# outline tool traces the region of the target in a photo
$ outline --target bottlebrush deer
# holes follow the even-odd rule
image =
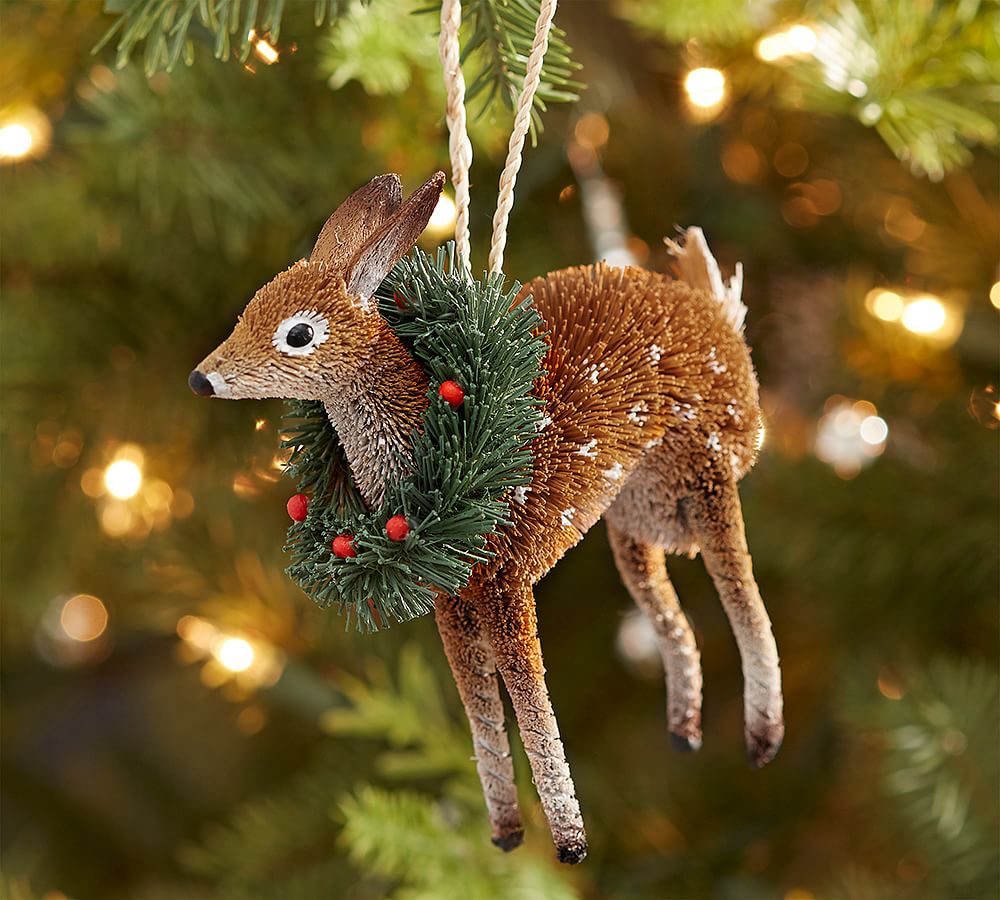
[[[477,567],[461,596],[437,596],[436,621],[469,721],[495,845],[510,851],[522,841],[522,826],[497,674],[506,684],[560,861],[577,863],[587,854],[584,825],[546,685],[533,596],[533,585],[604,515],[617,566],[628,590],[655,630],[666,672],[669,730],[684,750],[701,746],[701,669],[695,639],[665,569],[665,552],[702,555],[734,631],[743,664],[746,743],[752,763],[763,766],[777,753],[783,734],[780,670],[771,626],[752,573],[736,483],[754,463],[760,420],[756,380],[742,332],[741,274],[725,285],[699,229],[688,229],[683,245],[668,242],[678,259],[680,280],[634,268],[614,269],[601,263],[549,273],[524,286],[545,323],[547,351],[534,393],[543,411],[542,429],[532,443],[533,481],[513,494],[508,525],[491,538],[492,558]],[[407,473],[411,437],[428,405],[428,378],[377,310],[372,294],[394,265],[414,245],[435,207],[445,176],[439,172],[403,202],[397,175],[380,176],[350,196],[325,223],[311,254],[258,290],[228,338],[189,375],[194,393],[225,398],[291,398],[322,401],[343,445],[355,484],[369,506],[380,503],[387,484]]]

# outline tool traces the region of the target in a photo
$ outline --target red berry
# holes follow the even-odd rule
[[[353,545],[354,536],[349,534],[341,534],[334,538],[332,545],[332,550],[337,557],[342,558],[356,557],[357,553]]]
[[[296,494],[289,498],[286,505],[287,511],[291,519],[297,522],[301,522],[305,520],[307,516],[309,499],[307,495],[303,494]]]
[[[439,388],[439,395],[449,404],[455,409],[462,404],[465,397],[465,393],[461,386],[453,381],[449,380],[442,383]]]
[[[397,291],[394,291],[393,298],[396,305],[400,310],[408,309],[409,303],[408,299],[404,295]]]
[[[409,533],[410,529],[409,523],[404,515],[399,514],[390,518],[386,524],[386,532],[389,538],[394,541],[403,541]]]

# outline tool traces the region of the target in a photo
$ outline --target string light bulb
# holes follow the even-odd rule
[[[813,28],[801,23],[773,31],[760,38],[755,45],[754,50],[756,56],[764,62],[776,62],[787,59],[799,58],[810,55],[817,45],[817,36]]]
[[[13,163],[42,155],[48,148],[51,136],[51,125],[47,117],[35,107],[26,107],[0,120],[0,162]]]
[[[125,500],[132,498],[137,494],[142,484],[142,470],[136,462],[130,459],[117,459],[110,463],[104,472],[104,484],[109,494],[118,499]]]
[[[946,311],[942,303],[936,297],[928,296],[922,296],[913,300],[905,306],[901,316],[902,326],[912,333],[920,335],[930,335],[940,331],[945,324],[947,317]]]
[[[457,215],[457,209],[454,201],[448,194],[441,192],[434,210],[428,222],[427,231],[434,237],[443,237],[453,232]]]
[[[712,113],[720,107],[726,95],[727,89],[727,83],[725,75],[720,69],[709,67],[698,67],[688,72],[684,80],[683,84],[689,103],[701,113]]]
[[[213,650],[213,654],[222,666],[232,672],[242,672],[248,670],[254,662],[255,656],[254,650],[250,643],[243,638],[235,637],[228,637],[219,642],[218,646]]]

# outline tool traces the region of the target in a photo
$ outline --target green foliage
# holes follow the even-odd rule
[[[351,705],[326,713],[322,724],[334,734],[380,739],[390,746],[375,759],[378,772],[394,779],[444,779],[437,797],[402,789],[391,790],[368,784],[356,788],[339,802],[339,814],[345,824],[340,839],[357,867],[396,883],[393,896],[413,898],[471,900],[505,897],[562,900],[576,895],[565,875],[528,845],[513,854],[502,854],[488,841],[488,826],[475,767],[470,757],[470,738],[464,723],[458,726],[453,705],[444,702],[438,681],[416,647],[410,646],[401,655],[398,678],[394,684],[384,670],[373,670],[367,683],[347,682],[344,688]]]
[[[361,781],[345,793],[349,779],[358,777],[361,760],[353,767],[337,766],[330,757],[335,745],[329,742],[312,765],[289,784],[243,803],[223,822],[207,828],[199,841],[184,848],[181,859],[186,872],[215,887],[219,898],[285,897],[334,898],[355,894],[346,887],[355,878],[335,851],[338,842],[366,881],[363,895],[481,900],[505,897],[563,900],[576,896],[564,870],[558,869],[547,848],[543,857],[529,845],[512,855],[503,854],[491,845],[478,779],[470,755],[470,737],[453,700],[446,703],[439,681],[415,645],[404,647],[395,679],[383,666],[370,665],[364,681],[340,678],[341,702],[322,716],[321,725],[342,744],[356,737],[385,744],[388,748],[366,754],[380,774],[399,783],[440,781],[439,797],[422,794],[404,786],[390,789]]]
[[[620,15],[638,27],[677,43],[693,40],[720,43],[736,43],[752,36],[758,29],[761,12],[755,10],[755,5],[744,0],[710,0],[697,4],[678,3],[674,0],[619,0]]]
[[[116,38],[117,65],[122,68],[142,45],[145,74],[174,70],[180,60],[192,64],[199,32],[211,41],[215,58],[226,61],[232,54],[246,62],[253,48],[252,33],[278,41],[287,0],[105,0],[105,11],[118,17],[95,49],[95,53]],[[334,23],[325,45],[323,66],[334,89],[356,79],[372,94],[400,93],[410,84],[412,69],[438,67],[434,25],[426,18],[413,18],[414,6],[409,2],[389,0],[369,10],[367,0],[313,0],[315,24]],[[483,113],[497,102],[513,110],[522,85],[540,0],[474,0],[465,14],[470,26],[463,57],[475,56],[478,70],[469,84],[468,99],[480,98]],[[532,137],[536,136],[547,103],[575,101],[580,85],[571,79],[578,66],[571,58],[563,30],[553,27],[532,112]]]
[[[416,16],[417,4],[414,0],[392,0],[370,4],[354,0],[320,44],[321,66],[332,88],[339,89],[352,80],[357,80],[370,95],[402,94],[410,85],[415,72],[422,72],[426,81],[435,88],[435,96],[441,92],[442,79],[436,39],[426,17]]]
[[[183,848],[180,855],[181,866],[191,875],[217,886],[218,896],[226,898],[294,897],[326,897],[347,872],[336,853],[337,829],[330,816],[331,801],[343,788],[343,772],[328,759],[320,759],[284,787],[239,805],[226,822],[207,827],[199,842]]]
[[[480,69],[470,82],[467,93],[468,102],[480,96],[484,113],[497,100],[513,111],[523,84],[541,0],[471,0],[465,5],[464,21],[472,23],[463,50],[463,61],[474,55]],[[571,50],[561,29],[553,25],[543,64],[541,80],[535,96],[532,111],[532,137],[534,141],[541,124],[540,114],[550,102],[574,102],[580,85],[571,78],[580,66],[571,59]]]
[[[971,161],[968,145],[996,146],[1000,132],[1000,11],[995,4],[972,0],[956,3],[945,0],[862,2],[839,0],[834,11],[821,16],[816,27],[818,41],[813,60],[791,68],[809,89],[805,100],[810,107],[848,112],[865,125],[874,127],[897,157],[910,163],[913,169],[938,180],[948,170]]]
[[[972,897],[995,896],[1000,870],[996,849],[1000,838],[1000,817],[995,800],[1000,793],[1000,759],[995,741],[1000,730],[1000,683],[995,670],[983,664],[950,659],[936,659],[927,664],[905,666],[889,683],[895,699],[888,699],[875,691],[870,681],[852,685],[845,710],[848,728],[859,732],[878,754],[880,775],[877,788],[885,808],[876,825],[898,832],[924,873],[923,896]],[[863,878],[858,874],[853,897],[885,897],[884,883],[873,893],[857,890]],[[867,875],[870,885],[880,885],[878,874]]]
[[[550,865],[521,850],[507,858],[485,839],[485,828],[469,833],[470,811],[445,802],[437,802],[427,796],[405,791],[392,792],[367,785],[342,801],[339,809],[346,822],[342,838],[353,861],[360,867],[400,884],[392,895],[420,900],[495,900],[499,898],[521,898],[527,900],[569,900],[577,895]]]
[[[477,282],[455,267],[453,243],[438,251],[436,262],[419,250],[398,264],[378,292],[380,311],[425,369],[430,380],[422,433],[413,436],[413,474],[388,487],[381,508],[368,510],[355,492],[344,487],[341,472],[325,475],[318,469],[344,463],[332,426],[326,423],[322,403],[293,401],[291,419],[303,419],[303,427],[290,426],[291,433],[284,445],[293,449],[288,473],[314,492],[306,521],[289,526],[287,547],[293,558],[287,573],[324,608],[336,603],[362,630],[373,630],[432,611],[436,590],[455,595],[466,585],[474,565],[487,560],[486,539],[505,521],[512,489],[531,480],[531,455],[528,446],[540,415],[531,393],[546,344],[535,332],[542,322],[529,301],[513,304],[521,285],[506,287],[502,274]],[[455,410],[438,395],[438,386],[446,380],[455,380],[465,389],[464,403]],[[403,513],[412,527],[404,541],[393,541],[384,530],[388,518]],[[357,556],[343,559],[332,554],[331,540],[344,533],[352,535]],[[402,311],[392,298],[395,291],[408,300]]]
[[[698,40],[697,58],[727,68],[736,93],[773,93],[782,102],[798,110],[845,115],[875,129],[894,154],[917,172],[939,180],[946,171],[970,162],[972,145],[996,147],[1000,136],[1000,11],[995,4],[972,0],[956,3],[945,0],[836,0],[790,3],[779,6],[719,0],[696,6],[661,0],[646,2],[623,0],[618,8],[621,15],[646,32],[675,43]],[[810,52],[769,63],[752,58],[753,42],[771,30],[796,21],[810,25],[816,36],[816,45]]]
[[[190,32],[193,26],[200,25],[212,40],[215,59],[228,60],[236,47],[236,54],[243,62],[249,57],[253,44],[251,33],[263,35],[274,41],[278,41],[286,0],[105,0],[105,11],[118,17],[94,50],[99,50],[117,36],[117,66],[124,67],[138,47],[144,43],[144,67],[147,77],[162,69],[171,71],[182,58],[189,66],[195,58],[195,41]],[[347,3],[343,0],[313,0],[316,26],[340,16]]]

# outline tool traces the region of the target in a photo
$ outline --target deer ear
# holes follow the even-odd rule
[[[344,276],[349,292],[360,298],[362,304],[367,304],[376,289],[398,260],[412,248],[428,223],[438,201],[445,179],[444,173],[439,171],[410,195],[396,213],[373,235],[365,242],[349,265]]]
[[[362,246],[399,208],[402,198],[400,177],[395,174],[386,174],[377,177],[353,193],[337,207],[320,232],[310,256],[310,260],[323,262],[335,269],[343,271]]]

